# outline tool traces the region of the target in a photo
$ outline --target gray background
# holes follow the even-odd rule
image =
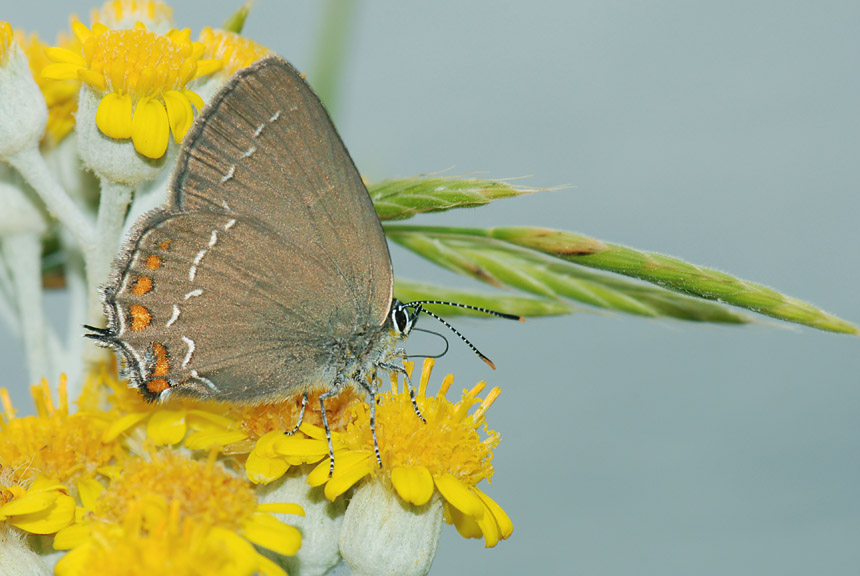
[[[479,171],[492,178],[530,176],[524,184],[573,188],[417,220],[456,225],[537,225],[578,231],[605,240],[662,252],[764,283],[858,323],[858,145],[860,141],[860,4],[853,2],[724,1],[720,2],[437,2],[364,2],[357,10],[338,126],[360,169],[370,180],[450,169],[451,174]],[[519,324],[460,319],[455,324],[500,367],[495,374],[457,343],[438,367],[438,376],[454,370],[457,390],[484,378],[504,391],[489,413],[490,425],[504,436],[495,456],[496,478],[487,492],[507,510],[516,526],[513,538],[488,551],[446,526],[434,568],[436,574],[853,574],[860,572],[860,398],[856,338],[770,325],[730,328],[586,313]],[[308,70],[319,13],[317,3],[258,0],[245,31]],[[27,3],[2,16],[49,39],[66,23],[69,9],[88,16],[89,2]],[[176,21],[197,34],[203,25],[221,23],[237,3],[174,2]],[[395,270],[413,279],[468,284],[395,248]],[[24,375],[18,350],[3,340],[5,385],[23,387]],[[412,342],[413,353],[436,349],[435,340]]]

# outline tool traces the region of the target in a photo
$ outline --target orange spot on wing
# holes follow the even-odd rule
[[[158,378],[149,381],[146,383],[146,387],[149,392],[154,395],[158,395],[162,392],[170,387],[170,386],[167,380],[163,378]]]
[[[156,378],[166,376],[169,370],[169,361],[166,348],[161,344],[157,343],[153,343],[153,351],[155,358],[155,365],[151,375]]]
[[[141,296],[151,291],[153,286],[153,282],[151,278],[144,276],[140,276],[136,278],[136,282],[132,289],[132,293],[136,295]]]
[[[148,327],[152,319],[150,312],[145,307],[138,305],[131,305],[129,308],[129,312],[132,318],[131,329],[135,331],[141,331]]]
[[[145,261],[145,265],[148,269],[153,270],[157,270],[162,264],[162,257],[155,255],[149,255]]]
[[[168,250],[171,244],[171,240],[168,239],[161,242],[157,245],[160,250],[164,251]]]

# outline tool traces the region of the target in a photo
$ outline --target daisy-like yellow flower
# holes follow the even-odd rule
[[[25,479],[41,474],[54,478],[65,484],[83,479],[94,478],[106,467],[122,460],[126,455],[119,444],[102,440],[110,421],[102,414],[90,412],[69,413],[66,391],[66,378],[62,375],[59,386],[59,403],[55,407],[47,381],[31,388],[37,411],[36,416],[17,417],[6,389],[0,389],[0,398],[3,408],[3,418],[0,422],[0,464],[13,469],[16,476]]]
[[[0,472],[0,522],[10,525],[33,534],[51,534],[70,525],[74,520],[76,507],[74,499],[68,495],[68,490],[61,484],[45,476],[38,476],[31,481],[23,482],[14,479],[16,475],[4,466]]]
[[[220,60],[200,60],[205,47],[189,40],[190,30],[172,30],[163,36],[149,31],[139,22],[132,30],[112,30],[99,23],[94,24],[91,30],[78,21],[71,26],[82,45],[80,53],[59,47],[51,48],[45,53],[55,63],[45,67],[42,73],[46,78],[61,79],[78,78],[102,96],[96,114],[96,123],[102,134],[115,139],[131,139],[137,152],[148,158],[159,159],[166,153],[170,131],[178,143],[193,123],[193,105],[199,109],[204,104],[199,96],[185,87],[193,79],[212,73],[220,67]]]
[[[206,27],[200,33],[199,42],[205,46],[203,57],[223,61],[223,66],[220,73],[225,76],[230,76],[239,70],[248,66],[260,59],[273,53],[271,50],[247,38],[235,33],[223,30]]]
[[[48,46],[40,40],[36,34],[17,33],[17,38],[27,58],[34,79],[42,93],[48,108],[48,119],[45,136],[43,142],[53,146],[60,142],[74,127],[75,122],[74,115],[77,110],[78,102],[77,98],[81,83],[79,79],[56,80],[43,77],[42,72],[45,67],[53,62],[44,54]],[[76,38],[62,33],[57,40],[57,45],[70,50],[81,50]]]
[[[57,563],[56,572],[59,576],[75,576],[79,574],[159,574],[168,569],[172,576],[214,574],[247,576],[258,573],[274,576],[284,576],[283,570],[256,550],[254,544],[281,555],[294,555],[301,545],[301,536],[298,530],[276,519],[273,513],[302,514],[301,508],[293,503],[258,504],[253,490],[245,480],[229,473],[214,460],[214,452],[207,461],[195,461],[169,449],[152,455],[151,461],[131,460],[112,481],[109,487],[96,497],[89,497],[91,511],[84,521],[57,533],[55,548],[71,550]]]
[[[416,401],[426,423],[417,417],[407,390],[398,390],[394,379],[392,392],[380,394],[376,414],[376,427],[382,467],[378,466],[374,452],[369,420],[369,406],[364,402],[352,404],[356,420],[343,433],[333,432],[335,463],[334,474],[330,478],[327,446],[323,429],[305,424],[301,429],[313,439],[286,437],[274,441],[271,450],[276,453],[312,461],[323,460],[309,475],[307,481],[313,486],[325,485],[325,496],[333,501],[365,477],[372,477],[393,488],[401,500],[420,507],[426,505],[436,493],[444,500],[446,520],[454,524],[463,537],[484,537],[487,548],[512,535],[513,526],[505,511],[476,485],[483,480],[490,480],[493,474],[492,451],[499,443],[500,436],[487,428],[485,413],[501,392],[494,387],[483,401],[476,397],[484,389],[484,382],[465,392],[459,402],[453,404],[445,396],[454,379],[450,375],[444,380],[439,393],[434,397],[425,394],[434,363],[430,358],[424,364]],[[482,428],[488,436],[483,440],[477,432]],[[468,412],[476,404],[477,410]]]

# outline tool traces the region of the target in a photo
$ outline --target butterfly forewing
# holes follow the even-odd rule
[[[301,238],[317,259],[327,259],[336,273],[349,288],[349,293],[339,294],[337,300],[319,302],[320,307],[331,311],[336,324],[358,321],[382,325],[390,305],[393,276],[387,245],[377,216],[361,178],[321,103],[296,70],[281,58],[267,58],[240,72],[211,102],[188,135],[177,163],[170,198],[173,207],[182,211],[219,210],[252,216],[269,225],[273,232],[289,238]],[[303,272],[284,270],[284,283]],[[353,331],[356,326],[343,324],[342,331]],[[317,278],[320,283],[330,282],[332,278]]]

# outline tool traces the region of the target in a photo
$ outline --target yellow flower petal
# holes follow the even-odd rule
[[[246,433],[239,431],[222,431],[220,432],[196,432],[188,435],[184,443],[186,447],[192,450],[208,449],[217,446],[224,446],[244,440],[248,438]]]
[[[428,502],[432,496],[434,491],[434,482],[431,474],[427,468],[423,466],[416,466],[412,467],[396,467],[391,470],[391,478],[392,484],[400,497],[404,500],[417,506],[421,506]]]
[[[71,64],[79,68],[86,66],[86,60],[77,52],[65,48],[57,47],[47,47],[44,51],[44,55],[51,60],[58,63]]]
[[[219,527],[212,527],[209,532],[206,539],[209,544],[218,549],[229,549],[229,557],[232,561],[230,566],[224,566],[224,574],[234,574],[238,576],[250,576],[256,571],[259,555],[250,543],[232,531]]]
[[[294,527],[284,523],[268,513],[255,513],[250,521],[245,524],[242,533],[245,538],[254,544],[283,555],[296,555],[301,545],[301,533]]]
[[[87,542],[73,549],[61,557],[55,566],[54,571],[55,576],[84,576],[86,565],[94,546],[94,542]]]
[[[452,506],[446,503],[445,508],[447,512],[448,516],[460,535],[465,538],[481,538],[484,534],[474,517],[464,514]]]
[[[288,576],[287,572],[283,570],[280,566],[264,556],[260,555],[258,558],[259,562],[258,571],[264,576]]]
[[[275,450],[275,445],[284,435],[283,431],[273,430],[260,437],[257,442],[254,450],[258,456],[265,457],[274,457],[279,456]]]
[[[92,478],[82,478],[77,483],[78,493],[83,507],[93,511],[96,507],[96,503],[101,494],[105,491],[105,487],[99,482]]]
[[[29,493],[20,498],[14,499],[0,507],[0,514],[7,516],[23,515],[41,511],[46,509],[52,505],[58,496],[58,492],[38,492],[36,493]]]
[[[484,514],[484,507],[482,502],[468,487],[455,477],[446,473],[433,478],[437,487],[444,498],[455,508],[468,515],[478,519]]]
[[[46,79],[63,80],[78,79],[80,67],[73,64],[63,63],[48,64],[41,70],[41,76]]]
[[[289,468],[287,463],[282,457],[270,457],[260,456],[255,450],[249,454],[245,464],[246,475],[251,482],[255,484],[267,484],[284,475]]]
[[[122,472],[122,467],[117,465],[106,465],[98,468],[96,470],[98,473],[112,480],[116,480],[121,476]]]
[[[329,479],[330,462],[326,459],[320,463],[307,475],[306,482],[313,487],[317,487],[326,483]]]
[[[223,67],[223,62],[220,60],[201,60],[197,62],[197,69],[195,74],[195,78],[199,78],[213,73],[219,70]]]
[[[147,435],[154,441],[156,445],[171,445],[180,442],[185,436],[187,429],[184,410],[160,410],[152,414],[147,424]],[[135,140],[135,147],[137,150],[137,143]]]
[[[494,547],[500,539],[500,532],[498,524],[492,514],[485,511],[481,518],[477,518],[477,522],[485,538],[485,547],[490,548]]]
[[[136,151],[149,158],[158,159],[162,157],[167,150],[169,133],[169,126],[167,113],[163,104],[156,100],[150,99],[138,102],[132,121],[132,139]]]
[[[491,498],[479,489],[474,488],[474,491],[483,502],[494,518],[500,530],[501,539],[507,539],[512,535],[513,529],[512,521],[502,508]]]
[[[79,79],[100,92],[105,92],[107,89],[107,82],[104,76],[100,73],[92,70],[84,69],[80,69],[76,75]]]
[[[9,492],[12,494],[13,498],[20,498],[24,497],[27,493],[25,489],[17,485],[13,485],[8,488]]]
[[[281,438],[275,443],[274,448],[275,452],[280,455],[286,455],[300,457],[315,458],[311,461],[316,461],[320,458],[328,455],[328,447],[326,442],[313,439],[307,439],[295,436],[289,436],[281,433]]]
[[[195,409],[191,409],[187,411],[186,421],[191,428],[198,431],[205,431],[224,430],[235,424],[234,420],[222,415],[204,410]]]
[[[202,98],[194,92],[190,90],[183,90],[183,94],[191,103],[198,111],[204,107],[204,102]]]
[[[101,100],[98,106],[96,117],[96,123],[102,133],[109,137],[119,139],[127,139],[131,137],[132,133],[132,115],[133,109],[131,97],[128,95],[121,95],[114,93],[108,93]]]
[[[373,467],[377,465],[375,459],[370,451],[348,453],[341,457],[336,457],[335,462],[335,466],[336,474],[326,483],[325,490],[325,496],[332,501],[345,492],[357,482],[372,472]]]
[[[33,492],[54,491],[58,490],[64,493],[68,492],[66,488],[63,485],[52,478],[40,475],[31,484],[28,492],[33,493]]]
[[[69,525],[74,519],[76,505],[74,499],[64,494],[57,494],[54,502],[46,509],[30,514],[14,517],[7,520],[8,523],[21,529],[36,534],[51,534]]]
[[[74,524],[58,531],[54,538],[53,547],[57,550],[70,550],[77,547],[86,542],[90,535],[90,527],[86,524]]]
[[[124,415],[110,425],[105,431],[102,437],[102,441],[106,443],[110,442],[117,438],[120,435],[135,426],[150,414],[146,412],[137,412]]]
[[[163,97],[166,107],[168,119],[175,142],[180,142],[192,124],[193,120],[193,110],[190,102],[181,92],[173,90],[164,92]]]
[[[84,24],[77,20],[73,20],[71,24],[73,31],[79,42],[83,43],[93,34]],[[94,28],[95,31],[95,25]]]
[[[300,425],[300,431],[312,438],[317,440],[326,441],[326,434],[324,428],[316,426],[306,421]],[[333,441],[335,435],[333,432]]]
[[[285,514],[292,514],[301,516],[305,515],[304,509],[298,504],[292,503],[266,503],[258,505],[257,510],[260,512],[265,512]]]

